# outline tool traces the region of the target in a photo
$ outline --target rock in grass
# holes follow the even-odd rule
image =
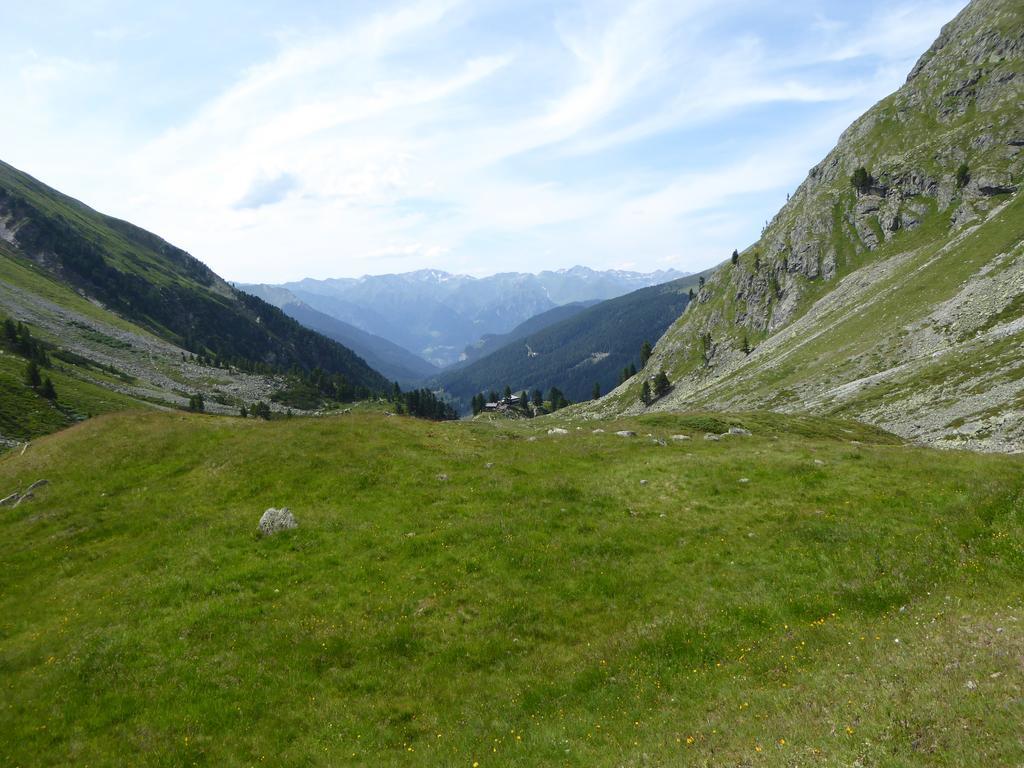
[[[599,428],[592,430],[592,434],[604,434],[606,430]]]
[[[752,433],[748,430],[744,428],[735,426],[729,428],[728,434],[738,436],[751,436]]]
[[[623,437],[635,437],[636,433],[632,431],[626,430],[616,432],[616,435]]]
[[[678,434],[676,435],[672,435],[671,438],[674,441],[687,441],[691,439],[688,435]]]
[[[259,530],[263,536],[269,536],[283,530],[295,529],[298,525],[290,509],[286,508],[277,509],[271,507],[264,512],[259,522]]]
[[[548,430],[547,435],[565,435],[569,434],[568,430],[560,428],[553,428]]]
[[[710,441],[718,441],[721,439],[719,435],[711,433],[704,434],[704,439]]]

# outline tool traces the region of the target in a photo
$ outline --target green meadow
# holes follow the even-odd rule
[[[176,413],[124,413],[96,417],[0,457],[0,497],[46,478],[33,499],[0,509],[0,761],[10,766],[678,766],[908,766],[1017,765],[1024,754],[1024,458],[920,449],[853,422],[760,414],[661,415],[617,422],[562,422],[569,435],[547,435],[560,421],[431,423],[358,408],[350,415],[268,422]],[[258,517],[270,506],[290,506],[300,527],[268,538],[257,535]],[[746,426],[754,435],[703,439],[730,426]]]

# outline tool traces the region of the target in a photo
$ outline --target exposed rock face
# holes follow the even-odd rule
[[[1024,450],[1024,379],[1016,374],[1024,341],[1024,304],[1014,292],[1024,251],[1024,207],[1019,190],[1024,167],[1024,5],[1018,0],[973,0],[915,65],[904,86],[853,123],[826,158],[816,165],[755,244],[711,275],[697,298],[657,344],[649,366],[668,371],[674,390],[649,408],[657,411],[699,407],[819,412],[860,418],[922,442],[997,450]],[[637,382],[628,382],[596,405],[583,408],[602,415],[640,412]],[[949,304],[959,307],[965,319],[955,326],[934,313]],[[862,167],[869,180],[855,187],[851,178]]]
[[[259,530],[263,536],[269,536],[281,531],[297,528],[298,524],[290,510],[286,508],[277,509],[273,508],[269,508],[262,515],[259,522]]]

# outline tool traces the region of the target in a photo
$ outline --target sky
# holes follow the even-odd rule
[[[699,271],[748,245],[854,118],[903,83],[910,68],[967,0],[660,0],[564,2],[557,0],[421,0],[414,2],[211,0],[41,0],[5,4],[0,32],[0,62],[6,75],[0,103],[0,158],[99,210],[147,228],[198,257],[227,279],[252,283],[437,269],[477,275],[571,267]]]

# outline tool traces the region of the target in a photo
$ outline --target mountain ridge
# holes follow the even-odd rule
[[[477,392],[501,391],[508,385],[515,391],[539,389],[545,394],[554,386],[573,402],[591,398],[595,383],[605,392],[618,384],[624,368],[640,366],[640,350],[644,342],[655,342],[689,302],[690,291],[697,288],[704,275],[694,275],[659,285],[651,286],[587,307],[567,318],[510,342],[486,355],[463,366],[456,366],[442,371],[433,383],[464,404]]]
[[[633,290],[681,278],[686,274],[666,269],[648,273],[613,270],[601,271],[577,265],[571,268],[537,273],[501,272],[481,278],[431,269],[354,278],[307,279],[278,284],[314,309],[395,343],[442,368],[458,362],[465,349],[485,336],[507,333],[524,321],[563,304],[616,298]]]
[[[276,306],[306,327],[330,338],[351,349],[390,381],[396,381],[404,388],[415,386],[438,372],[438,368],[422,358],[382,337],[377,336],[317,310],[301,300],[285,288],[262,284],[247,284],[244,290]]]
[[[1024,394],[1020,374],[1024,233],[1020,185],[1024,167],[1024,9],[1010,0],[975,0],[950,23],[912,69],[904,85],[853,122],[823,161],[815,166],[756,243],[715,271],[694,302],[657,344],[652,361],[669,372],[675,390],[649,407],[639,402],[639,381],[621,388],[591,412],[633,412],[691,407],[766,408],[788,412],[803,410],[866,420],[914,440],[947,447],[1019,451],[1024,443]]]

